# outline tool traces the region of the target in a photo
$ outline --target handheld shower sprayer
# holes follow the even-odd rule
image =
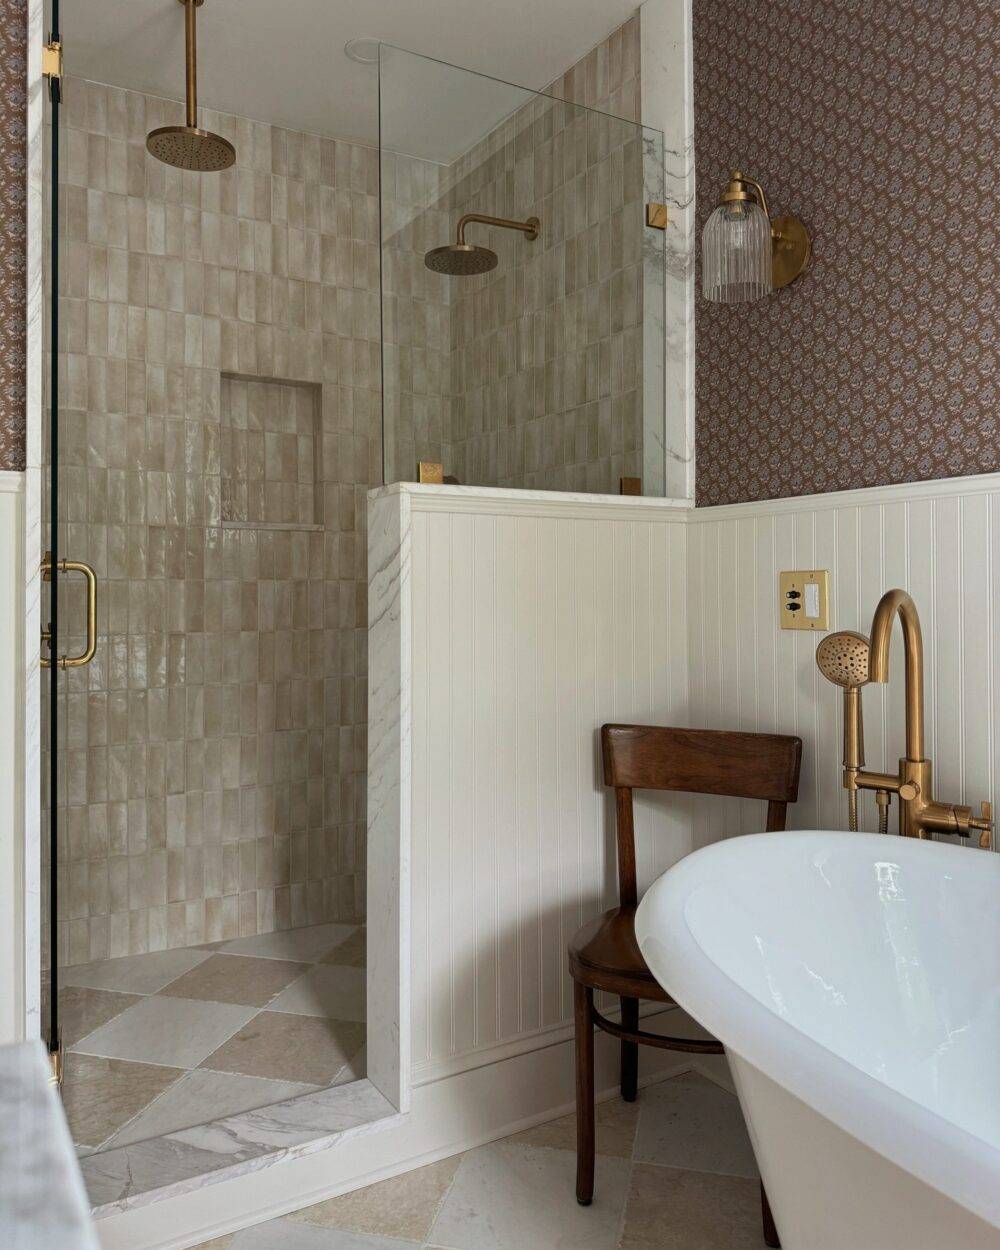
[[[844,763],[845,777],[852,777],[864,767],[863,723],[861,701],[861,689],[869,680],[870,643],[867,637],[852,631],[839,631],[828,635],[821,640],[816,651],[817,666],[824,677],[844,690]],[[858,829],[857,789],[849,785],[849,829],[854,832]],[[879,824],[882,831],[888,820],[888,803],[879,796]]]

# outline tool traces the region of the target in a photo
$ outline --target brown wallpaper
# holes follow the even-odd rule
[[[791,287],[759,303],[723,307],[697,300],[697,497],[702,506],[1000,470],[1000,435],[997,387],[997,64],[1000,59],[1000,9],[995,0],[972,0],[932,6],[921,0],[803,4],[800,0],[694,0],[695,122],[699,233],[732,167],[740,167],[763,182],[773,213],[793,212],[805,221],[815,240],[813,267]]]
[[[26,8],[24,0],[0,0],[0,470],[21,470],[25,467],[26,275]]]

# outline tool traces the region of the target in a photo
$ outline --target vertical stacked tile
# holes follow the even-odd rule
[[[185,174],[149,158],[143,143],[148,129],[181,120],[181,105],[72,78],[66,82],[62,313],[61,504],[66,527],[61,551],[94,564],[100,578],[98,655],[91,667],[67,675],[60,960],[74,963],[362,914],[366,673],[365,495],[380,478],[377,159],[374,150],[230,116],[206,114],[203,124],[233,139],[237,166],[221,175]],[[63,621],[82,622],[82,607],[70,591]]]

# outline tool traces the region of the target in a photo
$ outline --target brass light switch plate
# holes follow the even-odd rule
[[[785,629],[824,631],[829,630],[829,572],[825,570],[802,570],[798,571],[784,571],[779,574],[779,602],[780,628]]]

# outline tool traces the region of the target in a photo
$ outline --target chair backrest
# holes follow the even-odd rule
[[[787,803],[796,801],[801,757],[801,739],[793,736],[666,727],[605,724],[601,732],[605,784],[615,788],[620,905],[633,906],[637,901],[633,803],[633,789],[655,789],[761,799],[768,802],[766,830],[773,831],[784,829]]]

